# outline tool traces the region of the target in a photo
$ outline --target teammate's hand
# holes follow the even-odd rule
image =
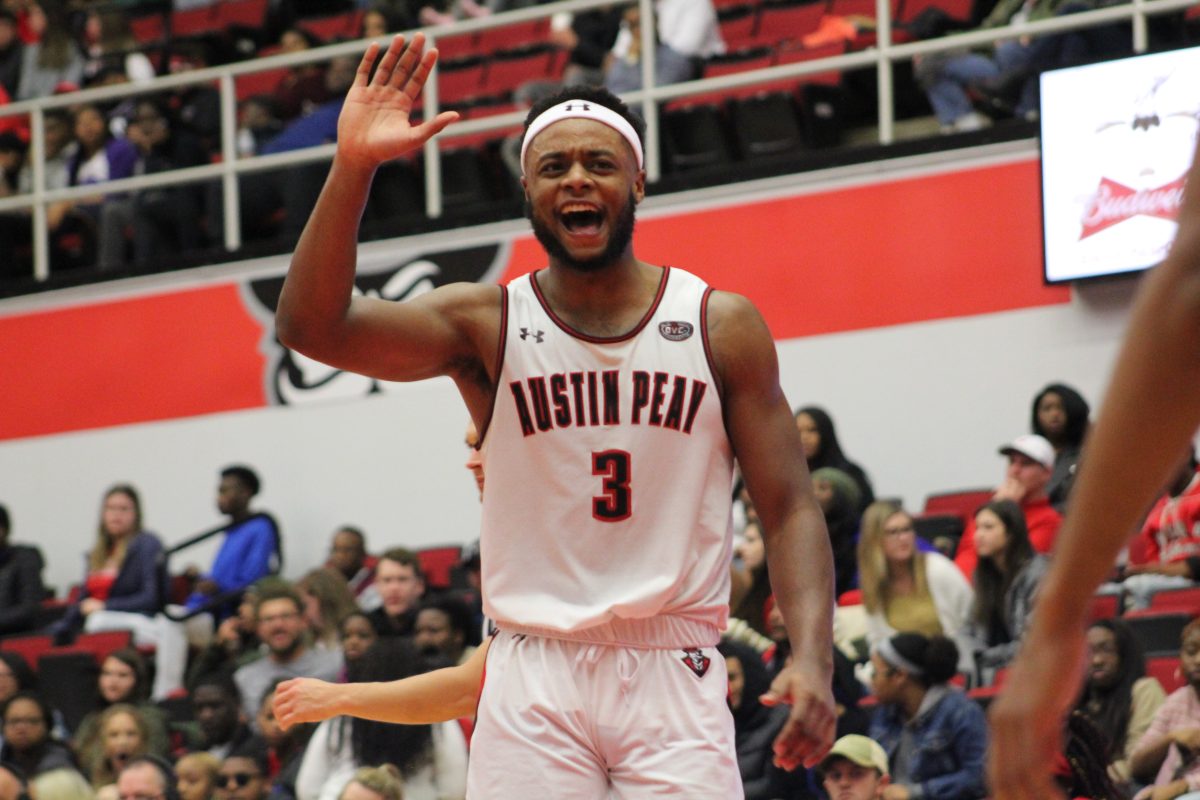
[[[1084,673],[1083,660],[1084,650],[1083,633],[1081,629],[1074,633],[1052,637],[1027,638],[998,698],[992,705],[989,715],[992,738],[988,763],[988,778],[993,800],[1061,800],[1063,795],[1052,778],[1054,761],[1062,749],[1063,722],[1077,695]]]
[[[775,706],[782,703],[792,705],[789,718],[776,738],[773,746],[774,763],[783,769],[792,770],[801,765],[810,768],[816,766],[832,746],[836,729],[836,711],[829,682],[816,680],[812,674],[790,663],[777,675],[768,691],[760,697],[760,702],[768,706]]]
[[[338,692],[338,685],[311,678],[297,678],[280,683],[276,690],[273,703],[273,709],[276,720],[284,731],[293,725],[308,722],[318,722],[337,715],[335,704]]]
[[[348,93],[338,120],[337,154],[339,159],[354,166],[372,169],[385,162],[417,148],[458,118],[457,112],[442,112],[434,119],[414,126],[410,119],[421,91],[437,58],[436,50],[424,51],[424,35],[417,32],[406,48],[403,35],[395,35],[380,61],[373,77],[370,73],[380,50],[378,42],[369,46],[358,68],[354,82]]]

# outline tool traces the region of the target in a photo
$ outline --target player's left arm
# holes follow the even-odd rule
[[[725,424],[748,489],[760,517],[771,585],[786,625],[793,652],[792,664],[780,673],[763,699],[770,704],[781,702],[792,704],[791,716],[775,742],[775,762],[784,767],[814,766],[832,745],[836,720],[832,691],[833,560],[824,518],[815,498],[794,419],[779,382],[778,364],[774,343],[762,317],[749,301],[738,295],[714,292],[709,300],[708,329],[711,352],[721,385]]]

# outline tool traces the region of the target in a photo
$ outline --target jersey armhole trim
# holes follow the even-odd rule
[[[715,386],[718,396],[723,402],[724,396],[724,386],[713,355],[709,336],[708,317],[709,300],[714,290],[710,285],[705,290],[701,300],[700,317],[700,328],[704,352]]]
[[[509,297],[506,285],[500,285],[501,301],[501,317],[499,329],[499,338],[496,359],[494,367],[494,381],[492,401],[488,416],[477,436],[477,441],[474,448],[477,452],[481,450],[494,415],[505,357],[506,347],[508,339],[507,332],[508,323]]]

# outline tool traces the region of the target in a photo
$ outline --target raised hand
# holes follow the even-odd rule
[[[424,35],[417,32],[406,48],[403,35],[395,35],[383,56],[372,78],[370,74],[380,49],[379,43],[371,43],[363,57],[339,117],[337,148],[338,158],[347,164],[372,169],[417,148],[458,118],[457,112],[442,112],[434,119],[414,126],[410,119],[418,97],[437,58],[437,49],[424,51]]]
[[[802,765],[810,768],[816,766],[832,746],[836,729],[836,713],[831,688],[816,681],[810,676],[790,663],[776,677],[767,693],[760,697],[760,702],[770,707],[783,703],[791,705],[789,718],[776,738],[773,747],[774,763],[783,769],[792,770]]]

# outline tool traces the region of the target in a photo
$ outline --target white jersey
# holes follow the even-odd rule
[[[707,285],[683,270],[665,268],[652,308],[629,335],[597,339],[573,330],[549,309],[532,274],[514,280],[505,291],[501,359],[495,404],[483,447],[485,475],[481,552],[484,610],[502,629],[555,637],[656,647],[692,647],[716,644],[727,620],[732,543],[731,500],[733,458],[706,336]]]

